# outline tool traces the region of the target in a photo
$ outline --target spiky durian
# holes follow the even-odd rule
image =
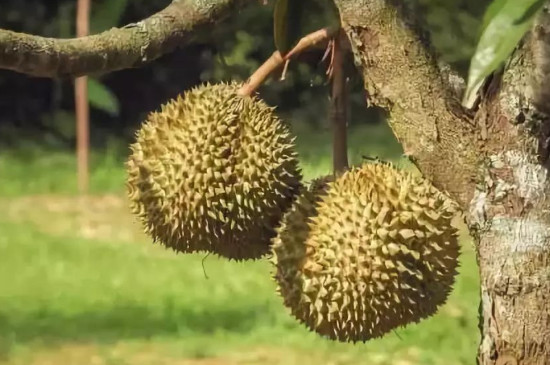
[[[311,330],[335,340],[351,342],[365,341],[378,337],[400,326],[419,321],[435,313],[438,307],[445,302],[454,282],[459,254],[456,228],[450,224],[456,212],[454,204],[426,180],[398,170],[388,164],[377,163],[351,169],[326,186],[315,191],[303,191],[291,209],[285,214],[272,247],[275,270],[274,276],[285,304],[296,318]]]
[[[258,258],[269,252],[270,242],[283,213],[289,208],[298,190],[301,178],[293,140],[287,128],[275,114],[273,109],[257,98],[237,95],[240,83],[221,83],[213,85],[207,84],[192,89],[163,105],[160,112],[152,112],[138,132],[136,142],[131,145],[131,154],[127,163],[127,188],[133,213],[138,215],[148,233],[157,241],[179,252],[207,251],[234,260]]]

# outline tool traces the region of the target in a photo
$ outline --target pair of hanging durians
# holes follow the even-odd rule
[[[456,212],[454,204],[428,181],[384,163],[370,163],[354,167],[337,177],[319,178],[306,187],[303,183],[293,137],[271,107],[256,97],[238,95],[239,82],[200,85],[163,105],[160,111],[151,113],[138,132],[127,163],[127,188],[132,210],[141,220],[147,233],[156,241],[179,252],[209,252],[233,260],[257,259],[270,254],[279,293],[294,316],[311,330],[332,339],[354,342],[380,337],[392,330],[434,314],[450,293],[456,273],[459,251],[456,229],[451,222]]]

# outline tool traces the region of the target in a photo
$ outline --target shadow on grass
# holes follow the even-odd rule
[[[149,308],[137,304],[121,305],[96,311],[84,311],[75,315],[66,315],[54,310],[43,310],[24,314],[18,313],[12,314],[0,311],[0,359],[8,357],[14,345],[29,343],[52,346],[66,342],[79,342],[110,343],[125,339],[145,339],[166,336],[177,336],[183,338],[220,332],[229,332],[243,334],[251,331],[258,323],[274,320],[268,316],[270,312],[266,305],[254,307],[250,306],[232,307],[189,308],[179,309],[171,301],[167,301],[162,311],[153,311]]]

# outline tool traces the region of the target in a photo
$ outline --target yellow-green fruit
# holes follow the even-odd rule
[[[258,258],[269,252],[271,240],[283,214],[291,205],[299,188],[301,176],[292,138],[287,128],[274,113],[273,109],[257,98],[238,95],[239,83],[220,84],[198,86],[162,106],[161,111],[151,113],[137,134],[137,140],[131,147],[132,152],[127,163],[127,185],[132,211],[140,217],[148,234],[166,246],[180,252],[211,252],[227,258],[237,260]]]
[[[445,301],[452,288],[458,264],[459,248],[457,240],[457,229],[450,224],[457,211],[452,202],[425,180],[400,171],[389,165],[377,163],[351,169],[324,188],[316,191],[303,191],[291,209],[285,214],[272,248],[275,267],[275,277],[285,304],[296,318],[317,333],[339,341],[357,342],[379,337],[396,328],[432,315]]]

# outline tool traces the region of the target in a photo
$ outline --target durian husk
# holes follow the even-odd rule
[[[459,250],[457,229],[450,223],[457,212],[457,206],[427,180],[399,170],[386,163],[368,164],[353,168],[326,185],[313,185],[315,189],[303,190],[293,206],[285,215],[272,248],[275,279],[284,302],[294,316],[311,330],[331,339],[346,342],[364,342],[370,339],[380,337],[397,328],[433,315],[446,300],[451,290],[457,273]]]
[[[268,105],[256,97],[237,95],[240,83],[205,84],[192,89],[163,105],[160,111],[151,113],[136,135],[127,164],[127,190],[132,212],[138,216],[147,232],[154,240],[178,252],[209,252],[233,260],[255,259],[269,253],[270,244],[283,213],[290,207],[300,186],[301,175],[293,140],[287,128]]]

